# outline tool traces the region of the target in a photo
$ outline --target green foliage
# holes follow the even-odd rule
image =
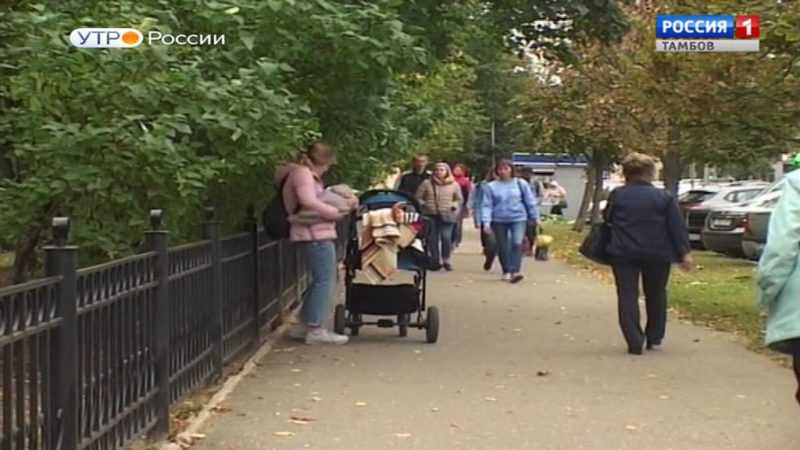
[[[364,189],[415,151],[426,151],[438,158],[478,161],[494,150],[487,149],[489,120],[497,122],[498,136],[510,146],[509,101],[518,84],[509,55],[517,49],[511,30],[522,30],[526,42],[538,42],[558,56],[560,41],[547,42],[554,34],[529,26],[534,18],[572,18],[574,26],[558,29],[558,38],[580,41],[598,36],[598,26],[577,26],[596,12],[616,25],[616,2],[580,1],[569,7],[555,7],[551,1],[526,2],[355,0],[122,0],[97,2],[66,0],[58,2],[18,1],[0,5],[0,221],[0,247],[15,248],[18,262],[30,263],[28,254],[46,238],[49,218],[57,213],[71,216],[75,225],[73,239],[93,261],[127,254],[140,242],[148,208],[163,208],[175,242],[197,237],[203,205],[213,204],[229,230],[241,224],[247,204],[254,203],[259,210],[271,194],[273,169],[311,139],[321,137],[339,149],[341,158],[331,177]],[[145,33],[225,34],[225,45],[177,46],[143,44],[135,49],[73,49],[66,34],[76,27],[130,26]]]

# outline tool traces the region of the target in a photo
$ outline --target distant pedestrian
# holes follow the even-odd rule
[[[626,184],[622,187],[615,189],[604,212],[604,219],[610,224],[611,234],[607,251],[613,270],[618,297],[619,322],[630,354],[641,355],[645,345],[650,350],[660,349],[665,335],[667,316],[667,287],[672,263],[680,263],[685,270],[690,270],[692,263],[687,229],[676,200],[669,192],[655,188],[652,183],[655,175],[655,161],[647,155],[633,153],[624,158],[622,163]],[[639,297],[639,282],[641,277],[643,283],[647,313],[647,325],[643,332],[640,322]]]
[[[415,196],[420,185],[426,180],[430,178],[431,174],[427,169],[428,163],[428,158],[426,155],[418,154],[412,160],[412,166],[410,171],[404,173],[398,178],[395,189],[405,193],[412,197]]]
[[[760,303],[768,309],[766,343],[772,349],[792,356],[795,375],[798,383],[798,388],[795,394],[796,401],[800,404],[800,267],[797,262],[800,257],[800,171],[794,171],[787,175],[782,195],[771,215],[767,242],[759,264]]]
[[[537,239],[539,232],[539,222],[528,223],[526,234],[525,245],[523,250],[526,256],[534,256],[537,244]],[[533,172],[529,172],[527,180],[531,188],[535,203],[540,211],[544,195],[544,187],[541,181],[537,179]]]
[[[431,269],[435,271],[443,267],[447,271],[453,270],[451,259],[453,229],[459,217],[463,202],[460,186],[456,183],[451,171],[450,167],[447,163],[441,162],[436,164],[431,178],[422,182],[417,191],[416,198],[421,204],[424,213],[431,218],[433,229],[430,236],[429,247],[431,251],[432,265]]]
[[[483,180],[479,181],[475,186],[470,199],[470,207],[473,212],[474,226],[481,232],[481,242],[484,258],[483,270],[487,271],[491,270],[497,253],[497,244],[493,233],[487,232],[487,228],[483,227],[482,220],[482,204],[483,194],[489,183],[494,180],[494,170],[492,167],[488,172]],[[491,222],[489,225],[488,230],[491,231]]]
[[[463,233],[463,221],[469,214],[469,201],[471,193],[473,189],[472,182],[469,180],[467,167],[463,164],[459,163],[453,167],[453,175],[456,182],[459,186],[461,190],[463,202],[460,210],[460,214],[455,225],[453,235],[453,248],[457,248],[462,241]]]
[[[553,216],[563,216],[563,211],[568,207],[567,198],[567,191],[555,180],[550,180],[546,186],[545,197],[548,203],[552,205],[549,213]]]
[[[522,255],[522,245],[528,224],[538,222],[539,213],[529,185],[526,181],[514,176],[514,168],[510,160],[500,160],[495,167],[496,179],[488,184],[482,192],[481,215],[481,222],[484,232],[493,234],[497,242],[501,265],[503,269],[503,279],[516,284],[525,278],[521,273]]]

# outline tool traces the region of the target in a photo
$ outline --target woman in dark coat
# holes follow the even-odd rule
[[[667,287],[672,263],[679,263],[684,270],[689,270],[693,264],[687,229],[674,196],[666,191],[658,189],[652,185],[655,174],[655,161],[647,155],[632,153],[622,161],[626,184],[612,192],[606,212],[605,220],[611,225],[611,237],[607,249],[613,270],[618,296],[619,321],[630,354],[642,355],[644,345],[649,350],[659,349],[665,334],[667,315]],[[643,284],[648,318],[644,332],[641,327],[639,305],[639,278]]]

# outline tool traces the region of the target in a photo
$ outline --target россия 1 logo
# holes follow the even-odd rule
[[[146,40],[149,45],[157,44],[166,45],[225,45],[225,35],[199,34],[167,34],[156,31],[149,31],[146,37],[138,30],[130,28],[78,28],[71,32],[69,38],[72,45],[78,48],[133,48],[139,46]]]
[[[753,15],[698,15],[694,16],[674,15],[658,15],[656,21],[656,51],[663,52],[758,52],[760,45],[760,17]]]

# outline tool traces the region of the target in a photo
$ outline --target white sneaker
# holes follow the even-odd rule
[[[305,337],[305,343],[309,345],[318,344],[327,344],[342,345],[348,343],[349,339],[348,336],[337,334],[329,331],[323,328],[316,328],[316,329],[308,331]]]
[[[505,273],[507,274],[503,274],[502,279],[504,281],[510,281],[511,279],[511,274],[509,273]]]
[[[289,330],[288,334],[291,339],[300,340],[305,339],[307,332],[307,327],[302,323],[296,323],[291,326]]]

